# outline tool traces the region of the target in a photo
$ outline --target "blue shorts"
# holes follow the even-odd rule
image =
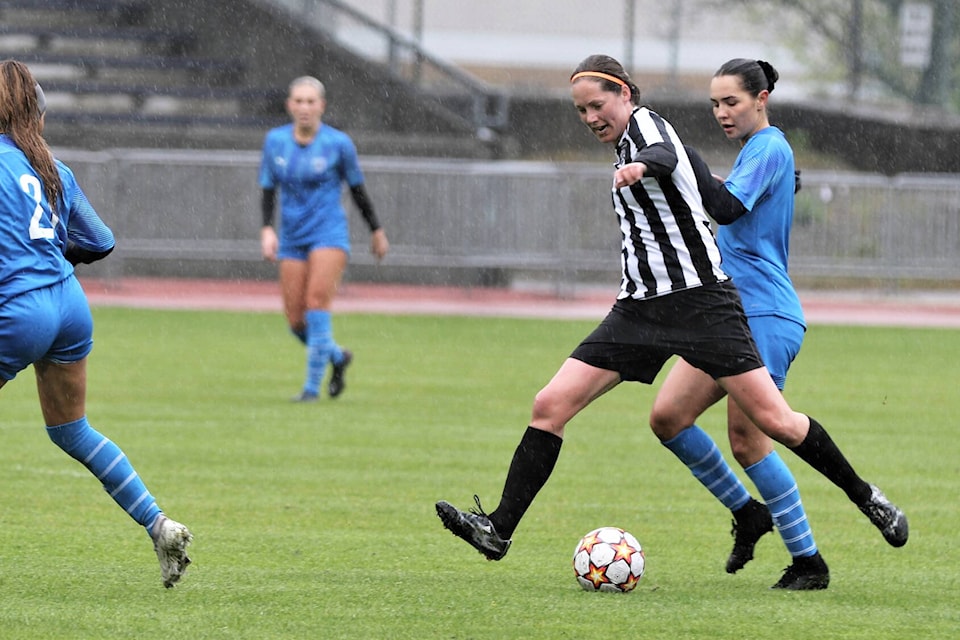
[[[749,325],[759,352],[771,376],[779,389],[783,390],[788,369],[799,352],[804,337],[805,327],[796,321],[776,316],[757,316],[748,318]]]
[[[300,243],[285,241],[282,236],[279,245],[277,258],[294,260],[305,261],[311,252],[317,249],[329,248],[340,249],[349,256],[351,249],[348,225],[341,223],[324,224],[323,228],[311,234],[310,240],[305,241],[301,240]]]
[[[84,291],[76,278],[72,276],[54,285],[22,294],[4,303],[0,309],[0,378],[10,380],[34,362],[45,360],[61,364],[77,362],[85,358],[92,349],[93,320]]]
[[[349,244],[332,244],[325,242],[313,244],[288,247],[281,246],[278,250],[277,260],[289,260],[306,261],[309,255],[313,250],[329,248],[341,249],[349,256],[350,252],[350,248]]]

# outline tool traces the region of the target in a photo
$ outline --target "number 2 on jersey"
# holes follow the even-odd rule
[[[44,211],[41,205],[42,194],[42,188],[39,179],[32,175],[25,174],[20,177],[21,188],[35,201],[36,205],[30,221],[29,230],[29,236],[31,240],[44,239],[52,239],[54,236],[54,229],[59,221],[59,217],[54,213],[51,214],[52,222],[52,227],[45,227],[41,226],[41,219]]]

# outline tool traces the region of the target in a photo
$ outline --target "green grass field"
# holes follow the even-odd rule
[[[571,422],[558,466],[514,537],[514,547],[502,562],[491,563],[442,528],[433,508],[439,498],[466,508],[475,492],[494,509],[511,455],[527,423],[532,399],[593,322],[337,315],[337,338],[357,354],[343,398],[302,407],[286,401],[299,389],[304,354],[277,314],[127,310],[96,309],[96,346],[90,360],[88,411],[92,424],[123,447],[163,508],[194,531],[193,566],[177,589],[164,590],[149,539],[103,492],[94,478],[50,443],[43,431],[31,370],[0,391],[0,637],[22,639],[47,638],[370,638],[375,639],[752,638],[956,638],[960,627],[960,449],[957,432],[960,331],[812,327],[786,392],[793,405],[818,417],[866,478],[879,484],[910,515],[911,539],[903,549],[892,549],[841,492],[787,451],[783,456],[797,476],[818,544],[832,571],[832,585],[824,592],[787,593],[768,590],[790,561],[777,536],[763,538],[754,561],[734,577],[723,572],[731,543],[729,515],[656,440],[645,423],[655,388],[622,384]],[[585,593],[572,577],[571,554],[580,535],[608,523],[636,533],[647,551],[647,574],[631,594]],[[722,411],[715,408],[701,423],[726,449]]]

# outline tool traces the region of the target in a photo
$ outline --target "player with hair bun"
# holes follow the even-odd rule
[[[798,186],[793,153],[782,132],[768,123],[767,102],[780,75],[768,62],[734,58],[721,66],[711,82],[711,100],[715,117],[729,139],[736,141],[743,147],[726,182],[712,174],[705,166],[698,172],[698,184],[706,210],[720,225],[717,235],[725,272],[731,276],[740,294],[754,341],[776,386],[782,391],[790,365],[799,351],[806,327],[800,302],[787,271],[790,230],[793,218],[794,194]],[[733,505],[735,543],[725,570],[734,574],[752,558],[755,542],[775,524],[793,560],[778,586],[791,585],[795,589],[825,589],[829,582],[829,570],[818,550],[793,475],[773,447],[773,440],[751,422],[737,403],[727,398],[728,435],[734,456],[757,487],[767,506],[750,500],[741,506]],[[680,359],[669,373],[651,413],[651,427],[663,443],[697,473],[691,461],[699,456],[701,447],[695,446],[700,430],[695,423],[705,406],[687,401],[687,396],[674,393],[674,388],[713,387],[718,401],[725,392],[702,372]]]
[[[185,526],[165,516],[126,456],[115,443],[92,428],[86,417],[86,362],[92,347],[93,322],[87,299],[74,274],[74,265],[104,259],[114,248],[114,236],[89,203],[70,169],[53,157],[42,135],[47,107],[42,89],[25,65],[15,60],[0,61],[0,248],[0,388],[32,363],[34,367],[41,410],[49,439],[86,467],[101,483],[112,499],[149,534],[161,566],[162,583],[169,588],[180,580],[190,562],[186,549],[193,537]]]
[[[532,416],[511,461],[498,507],[487,515],[477,502],[477,511],[462,511],[444,500],[435,504],[438,515],[445,527],[493,561],[503,558],[511,545],[514,530],[553,471],[568,422],[593,401],[625,380],[651,384],[668,359],[677,354],[706,379],[674,385],[658,395],[663,420],[671,417],[669,409],[688,401],[705,409],[726,393],[763,432],[784,444],[849,494],[890,541],[905,543],[908,525],[904,514],[871,485],[861,481],[819,422],[790,408],[770,376],[754,344],[737,289],[721,267],[720,253],[704,209],[694,168],[678,135],[667,121],[640,103],[639,93],[621,64],[607,55],[587,57],[570,76],[572,99],[581,120],[601,142],[613,146],[617,157],[610,195],[621,233],[621,288],[613,307],[601,324],[580,343],[534,400]],[[684,440],[683,460],[711,491],[720,486],[744,500],[750,498],[709,437],[698,428],[694,438]],[[795,590],[822,588],[816,578],[790,569],[774,587]],[[701,468],[705,455],[715,464]]]

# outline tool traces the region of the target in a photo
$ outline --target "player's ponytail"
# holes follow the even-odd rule
[[[0,132],[5,133],[24,154],[41,180],[51,210],[54,214],[59,209],[62,198],[62,183],[52,154],[42,135],[42,120],[46,106],[46,101],[42,91],[25,64],[14,60],[5,60],[0,63]]]

